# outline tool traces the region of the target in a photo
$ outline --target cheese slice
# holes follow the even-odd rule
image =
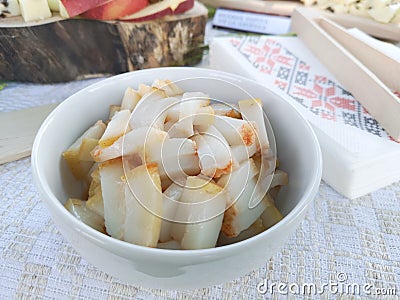
[[[0,4],[0,16],[5,17],[18,16],[21,14],[20,7],[18,1],[19,0],[8,0],[4,1],[1,1]]]
[[[25,21],[25,22],[41,20],[48,18],[52,16],[47,0],[19,0],[20,5],[21,13]]]
[[[48,2],[49,7],[51,11],[59,12],[60,10],[60,0],[47,0]]]
[[[68,18],[70,17],[65,7],[61,1],[59,1],[59,8],[60,16],[64,18]]]

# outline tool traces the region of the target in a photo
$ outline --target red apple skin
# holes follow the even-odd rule
[[[102,5],[94,8],[87,11],[80,16],[91,19],[104,20],[115,20],[124,16],[132,14],[144,8],[149,4],[148,0],[113,0]]]
[[[178,14],[183,13],[192,8],[193,8],[194,4],[194,0],[186,0],[178,5],[178,7],[173,11],[170,7],[161,11],[155,12],[149,15],[143,17],[130,19],[129,20],[129,15],[126,20],[124,17],[123,21],[132,22],[140,22],[154,20],[154,19],[164,17],[164,16]]]
[[[111,0],[85,0],[81,1],[73,0],[61,0],[62,3],[67,11],[68,15],[72,17],[79,15],[86,11],[87,11],[96,7],[107,3],[108,2],[113,1]]]

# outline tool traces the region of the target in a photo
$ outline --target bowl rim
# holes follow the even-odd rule
[[[314,199],[320,184],[322,173],[322,155],[318,140],[313,129],[308,121],[302,115],[297,107],[288,100],[288,96],[274,86],[267,86],[253,80],[234,74],[226,72],[203,68],[191,67],[163,67],[132,71],[112,76],[98,82],[92,84],[76,92],[61,102],[48,116],[42,124],[35,138],[32,150],[31,159],[31,165],[34,182],[39,191],[39,196],[45,203],[50,212],[52,219],[54,218],[53,210],[58,211],[63,215],[65,222],[70,223],[72,228],[91,240],[96,244],[101,247],[107,246],[113,252],[123,255],[130,251],[134,251],[141,255],[161,255],[172,258],[177,256],[194,258],[203,255],[217,255],[233,253],[242,248],[252,246],[271,232],[275,232],[288,223],[290,223],[307,210],[309,205]],[[203,76],[220,78],[253,84],[257,85],[268,90],[273,94],[283,99],[299,116],[310,133],[313,142],[312,146],[316,155],[315,158],[317,168],[309,182],[302,197],[293,209],[280,221],[266,230],[250,238],[231,244],[213,248],[190,250],[178,250],[154,248],[132,244],[112,237],[102,233],[92,228],[79,220],[69,213],[53,193],[42,172],[38,160],[40,145],[47,128],[50,126],[53,119],[62,109],[65,103],[71,99],[118,80],[133,77],[138,74],[155,73],[158,71],[164,71],[178,72],[179,70],[189,71],[193,73],[197,72]],[[58,228],[58,223],[54,223]]]

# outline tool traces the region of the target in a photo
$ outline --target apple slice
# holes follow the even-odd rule
[[[60,0],[60,13],[62,17],[73,17],[81,14],[84,12],[96,7],[104,4],[113,0],[87,0],[83,1],[71,0]]]
[[[194,0],[166,0],[152,4],[141,10],[133,14],[132,14],[119,19],[125,21],[138,22],[147,21],[166,16],[171,15],[183,13],[190,9],[194,7]]]
[[[139,11],[149,5],[148,0],[113,0],[100,6],[94,8],[87,11],[82,14],[83,17],[92,19],[103,20],[114,20],[129,15],[133,14]]]

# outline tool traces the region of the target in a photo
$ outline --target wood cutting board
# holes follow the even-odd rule
[[[6,80],[43,83],[62,82],[93,77],[116,74],[134,70],[155,67],[197,64],[201,59],[208,11],[201,3],[195,3],[195,6],[184,14],[169,16],[151,21],[138,23],[117,21],[103,21],[80,19],[62,19],[58,15],[44,21],[25,23],[21,17],[0,19],[0,80]]]

